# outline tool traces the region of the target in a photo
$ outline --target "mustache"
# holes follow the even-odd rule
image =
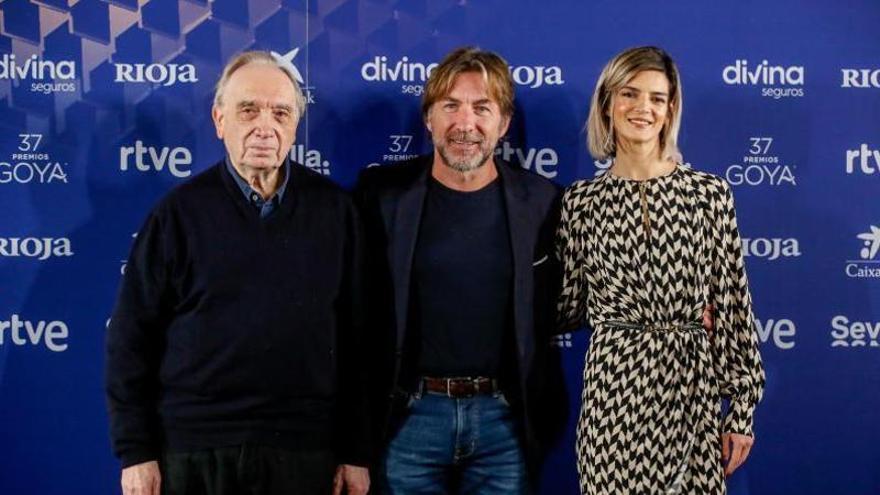
[[[480,133],[472,132],[459,131],[455,131],[447,134],[447,141],[457,141],[475,144],[481,143],[485,139]]]

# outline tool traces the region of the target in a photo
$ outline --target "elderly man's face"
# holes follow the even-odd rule
[[[509,118],[501,114],[499,104],[490,97],[482,74],[478,72],[465,72],[457,75],[449,94],[434,103],[427,114],[426,125],[431,133],[435,151],[445,165],[459,172],[471,171],[485,165],[492,156],[499,139],[508,130]]]
[[[268,64],[252,63],[239,68],[229,79],[223,93],[221,105],[213,107],[212,114],[218,138],[222,139],[231,160],[238,170],[246,173],[277,169],[283,162],[294,142],[298,116],[295,112],[293,84],[281,69]]]

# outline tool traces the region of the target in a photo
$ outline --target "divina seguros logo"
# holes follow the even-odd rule
[[[382,55],[375,57],[362,65],[360,73],[363,80],[370,82],[396,82],[403,83],[400,90],[404,94],[411,94],[415,96],[421,96],[424,91],[423,85],[428,79],[432,71],[437,67],[439,63],[428,63],[412,61],[406,55],[395,61],[386,56]],[[563,85],[564,81],[561,66],[528,66],[524,65],[516,66],[510,65],[509,70],[515,84],[531,88],[538,88],[544,86]]]
[[[127,63],[115,63],[116,72],[114,82],[120,83],[150,83],[167,87],[175,84],[179,82],[184,83],[193,83],[198,82],[194,65],[190,64],[167,64],[155,63],[149,64],[137,63],[133,64]]]
[[[848,278],[869,278],[880,279],[880,259],[877,259],[880,252],[880,227],[871,224],[868,232],[859,233],[855,236],[862,242],[858,260],[847,260],[845,266],[845,272]]]
[[[775,99],[786,97],[804,97],[804,87],[805,70],[803,66],[789,66],[771,65],[768,60],[763,60],[757,64],[750,64],[747,59],[737,59],[734,64],[726,66],[722,71],[722,77],[725,84],[731,85],[757,86],[762,88],[761,95]]]
[[[78,88],[74,81],[76,77],[76,65],[74,61],[66,60],[62,61],[42,60],[37,55],[33,55],[23,60],[19,59],[13,54],[4,54],[0,59],[0,80],[20,81],[29,80],[35,80],[41,82],[31,82],[30,91],[46,94],[58,92],[73,92]],[[49,80],[53,82],[42,82]]]

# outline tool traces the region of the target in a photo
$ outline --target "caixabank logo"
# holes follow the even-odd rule
[[[725,179],[733,186],[765,186],[776,187],[797,186],[796,172],[797,166],[786,162],[778,153],[774,147],[775,139],[769,136],[750,137],[744,154],[739,162],[729,165],[725,172]]]
[[[880,69],[868,69],[863,68],[859,69],[841,69],[842,79],[841,88],[851,88],[868,89],[873,88],[880,89]]]
[[[291,72],[303,91],[307,104],[316,104],[316,99],[315,86],[307,85],[302,73],[294,62],[300,51],[300,47],[297,47],[283,54],[273,51],[271,53],[281,65]]]
[[[35,55],[25,58],[18,57],[14,54],[3,54],[0,58],[0,80],[8,80],[15,84],[30,82],[29,91],[45,94],[60,92],[73,92],[77,90],[76,75],[76,62],[68,60],[45,60]]]
[[[401,83],[401,93],[420,97],[424,92],[424,84],[428,79],[432,71],[437,67],[439,63],[413,61],[407,55],[396,59],[383,55],[377,55],[362,65],[360,75],[364,81],[382,83]],[[557,86],[565,84],[562,67],[554,65],[511,65],[509,69],[511,77],[516,85],[534,89],[546,86]]]
[[[777,100],[782,98],[801,97],[805,95],[804,85],[805,81],[805,66],[793,65],[788,66],[775,64],[765,59],[757,63],[751,62],[747,59],[736,59],[734,63],[724,67],[721,74],[723,81],[726,85],[735,86],[758,87],[762,96]]]
[[[830,335],[832,340],[831,347],[865,347],[880,348],[880,321],[872,321],[861,318],[854,318],[844,315],[837,315],[832,318],[830,323],[831,327]]]
[[[874,149],[866,143],[862,143],[857,149],[851,149],[846,151],[846,157],[845,170],[847,175],[872,175],[876,174],[880,175],[880,149]]]
[[[867,231],[859,233],[856,236],[861,245],[858,251],[858,259],[847,260],[845,264],[845,270],[846,276],[850,278],[867,279],[880,279],[880,255],[880,228],[875,225],[870,225]]]
[[[55,160],[43,145],[44,138],[43,134],[18,134],[18,143],[14,152],[0,158],[0,186],[24,184],[33,185],[68,183],[67,162]]]

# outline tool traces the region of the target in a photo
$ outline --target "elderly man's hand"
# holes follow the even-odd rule
[[[351,495],[364,495],[368,492],[370,484],[369,473],[368,468],[351,465],[340,465],[337,469],[333,485],[333,495],[340,495],[344,494]]]
[[[149,461],[143,463],[130,466],[122,470],[121,482],[123,495],[160,495],[161,479],[159,467],[157,461]]]

